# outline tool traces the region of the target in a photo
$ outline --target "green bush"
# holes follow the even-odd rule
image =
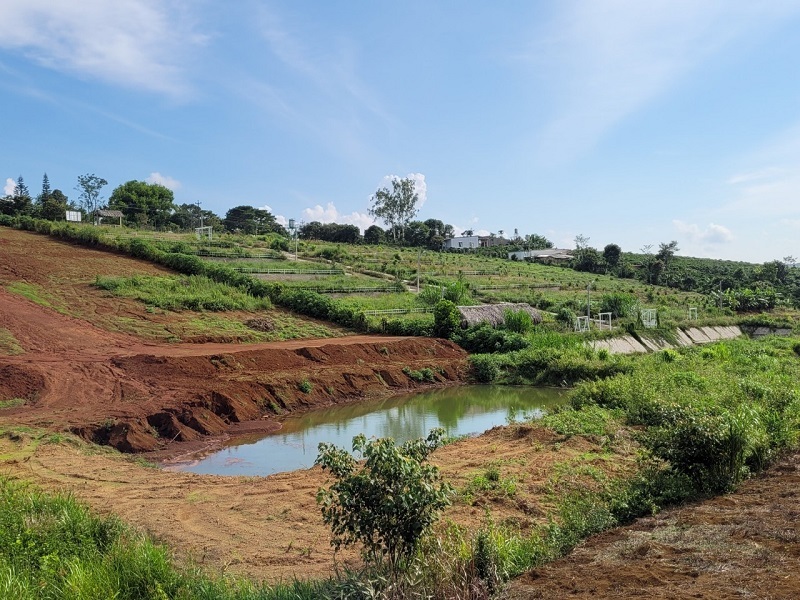
[[[358,452],[367,460],[359,464],[350,453],[331,444],[320,443],[318,456],[315,463],[331,473],[337,481],[327,489],[320,489],[317,496],[325,523],[331,527],[333,544],[336,549],[356,543],[361,544],[363,557],[368,564],[378,567],[386,566],[393,578],[408,567],[422,536],[436,520],[440,511],[450,503],[451,487],[442,481],[437,467],[425,463],[430,453],[442,444],[444,429],[434,429],[426,439],[411,440],[398,447],[391,438],[369,440],[362,434],[353,438],[353,452]]]
[[[475,379],[481,383],[492,383],[498,378],[500,371],[496,357],[490,354],[472,354],[469,358],[472,373]]]
[[[512,332],[520,334],[525,334],[533,328],[534,324],[533,319],[529,312],[522,310],[516,310],[506,309],[504,312],[504,320],[505,328]]]
[[[484,322],[458,332],[453,337],[454,341],[470,353],[505,353],[523,349],[530,345],[525,337],[515,332],[494,328],[489,324]]]
[[[461,320],[461,315],[455,303],[449,300],[443,299],[438,302],[434,308],[434,334],[438,337],[449,339],[460,326]]]

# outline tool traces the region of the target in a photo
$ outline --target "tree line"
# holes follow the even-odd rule
[[[106,180],[94,174],[79,175],[75,189],[78,198],[71,200],[61,189],[52,189],[47,173],[43,176],[41,192],[37,196],[32,195],[22,176],[18,178],[11,193],[0,199],[0,214],[15,216],[29,216],[54,221],[65,221],[67,211],[80,212],[82,221],[92,221],[97,218],[99,210],[117,210],[121,212],[124,224],[134,227],[146,227],[186,231],[201,226],[211,226],[215,229],[250,234],[277,233],[287,237],[288,233],[269,211],[246,205],[232,207],[222,218],[211,211],[201,209],[199,204],[175,204],[173,190],[159,184],[133,180],[123,183],[113,190],[107,200],[102,195],[103,188],[109,184]]]

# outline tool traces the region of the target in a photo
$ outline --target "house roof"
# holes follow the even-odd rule
[[[102,209],[97,211],[97,215],[101,217],[106,217],[121,218],[124,216],[122,212],[118,210],[112,210]]]
[[[463,324],[470,326],[478,324],[485,321],[495,327],[505,322],[505,310],[519,311],[522,310],[530,314],[535,324],[542,323],[542,318],[540,312],[536,309],[525,303],[498,303],[498,304],[471,306],[459,306],[458,309],[461,314]]]

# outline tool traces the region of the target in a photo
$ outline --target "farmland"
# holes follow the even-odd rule
[[[206,447],[212,438],[279,427],[279,414],[340,401],[363,400],[419,385],[405,373],[428,367],[442,386],[467,379],[467,354],[452,342],[422,338],[362,336],[352,328],[313,318],[282,306],[296,285],[324,288],[334,279],[342,287],[352,281],[396,286],[388,292],[325,292],[324,310],[345,312],[422,308],[426,285],[441,295],[454,285],[467,284],[469,304],[499,298],[531,302],[546,312],[585,307],[588,284],[593,314],[607,295],[627,294],[643,307],[655,307],[672,323],[729,322],[733,317],[702,296],[610,277],[468,255],[446,255],[384,247],[301,244],[300,259],[198,257],[180,264],[233,278],[214,265],[307,265],[272,279],[257,279],[269,293],[238,297],[244,286],[171,269],[118,253],[77,247],[39,235],[0,229],[2,393],[0,450],[5,473],[31,480],[48,490],[69,490],[103,514],[112,511],[168,544],[177,557],[210,569],[273,581],[297,575],[323,577],[331,572],[331,548],[313,496],[327,478],[318,468],[264,478],[230,478],[170,473],[85,442],[90,439],[126,450],[149,450],[153,461]],[[683,454],[689,479],[677,477],[670,492],[687,498],[734,487],[745,472],[778,458],[777,470],[748,482],[734,495],[642,522],[633,532],[614,530],[609,547],[593,546],[591,574],[596,589],[630,589],[618,597],[636,597],[654,563],[636,562],[615,581],[615,560],[628,555],[658,560],[659,578],[647,581],[676,595],[765,588],[779,564],[787,575],[775,595],[797,587],[796,486],[797,454],[782,454],[796,442],[797,359],[792,340],[738,341],[701,349],[673,350],[638,358],[600,356],[582,346],[583,338],[547,315],[543,327],[520,336],[529,346],[506,359],[515,369],[558,357],[548,368],[565,370],[567,362],[581,378],[570,410],[550,416],[543,424],[518,423],[445,446],[434,458],[458,493],[438,533],[469,546],[468,531],[488,530],[498,545],[498,568],[513,576],[567,552],[580,537],[623,519],[620,499],[640,510],[654,496],[631,496],[644,452],[657,460],[649,465],[664,468],[665,453],[683,443],[670,422],[705,424],[709,444],[722,443],[724,431],[741,429],[746,449],[741,466],[701,465],[717,477],[711,490],[690,453]],[[735,526],[711,527],[732,520],[738,506],[762,535],[737,562],[726,562],[724,549],[743,544]],[[384,319],[427,325],[434,319],[428,312],[370,317],[366,326],[379,330]],[[567,559],[541,571],[570,582],[587,567]],[[190,237],[148,240],[163,254],[140,247],[162,260],[176,244],[195,246]],[[261,319],[276,323],[280,336],[265,341],[248,322]],[[512,584],[509,597],[540,594],[523,579]],[[695,522],[697,538],[669,536],[687,521]],[[698,576],[670,576],[668,569],[693,568]],[[259,239],[240,246],[253,254],[262,254]],[[719,577],[729,565],[735,566],[737,577]],[[699,320],[689,319],[689,306],[698,307]],[[340,270],[329,275],[307,274],[309,270]],[[674,559],[689,552],[692,566]],[[642,427],[652,428],[650,438],[637,435]],[[697,430],[683,431],[697,444]],[[760,512],[754,496],[770,508]],[[415,293],[418,263],[421,293]],[[235,304],[214,305],[223,296]],[[229,332],[251,330],[253,338]],[[341,556],[353,566],[354,552]],[[196,330],[180,324],[200,322]],[[113,242],[116,231],[104,233]]]

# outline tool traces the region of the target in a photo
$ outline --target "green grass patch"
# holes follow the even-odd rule
[[[116,598],[122,600],[142,600],[172,598],[191,599],[250,600],[308,599],[324,597],[331,582],[299,582],[270,586],[228,576],[213,576],[195,568],[182,568],[173,563],[170,551],[112,517],[98,517],[71,496],[45,494],[26,484],[0,477],[0,597],[21,600],[35,599]]]
[[[13,355],[18,355],[24,353],[24,350],[12,333],[7,329],[0,327],[0,354]]]
[[[253,311],[271,308],[271,302],[266,298],[255,298],[237,288],[216,282],[204,276],[150,276],[138,275],[131,277],[97,277],[95,283],[97,287],[118,296],[136,299],[150,306],[168,310],[221,311],[238,310]]]
[[[67,307],[57,298],[38,285],[19,281],[6,284],[6,289],[11,292],[22,296],[38,305],[50,308],[62,314],[68,314]]]

